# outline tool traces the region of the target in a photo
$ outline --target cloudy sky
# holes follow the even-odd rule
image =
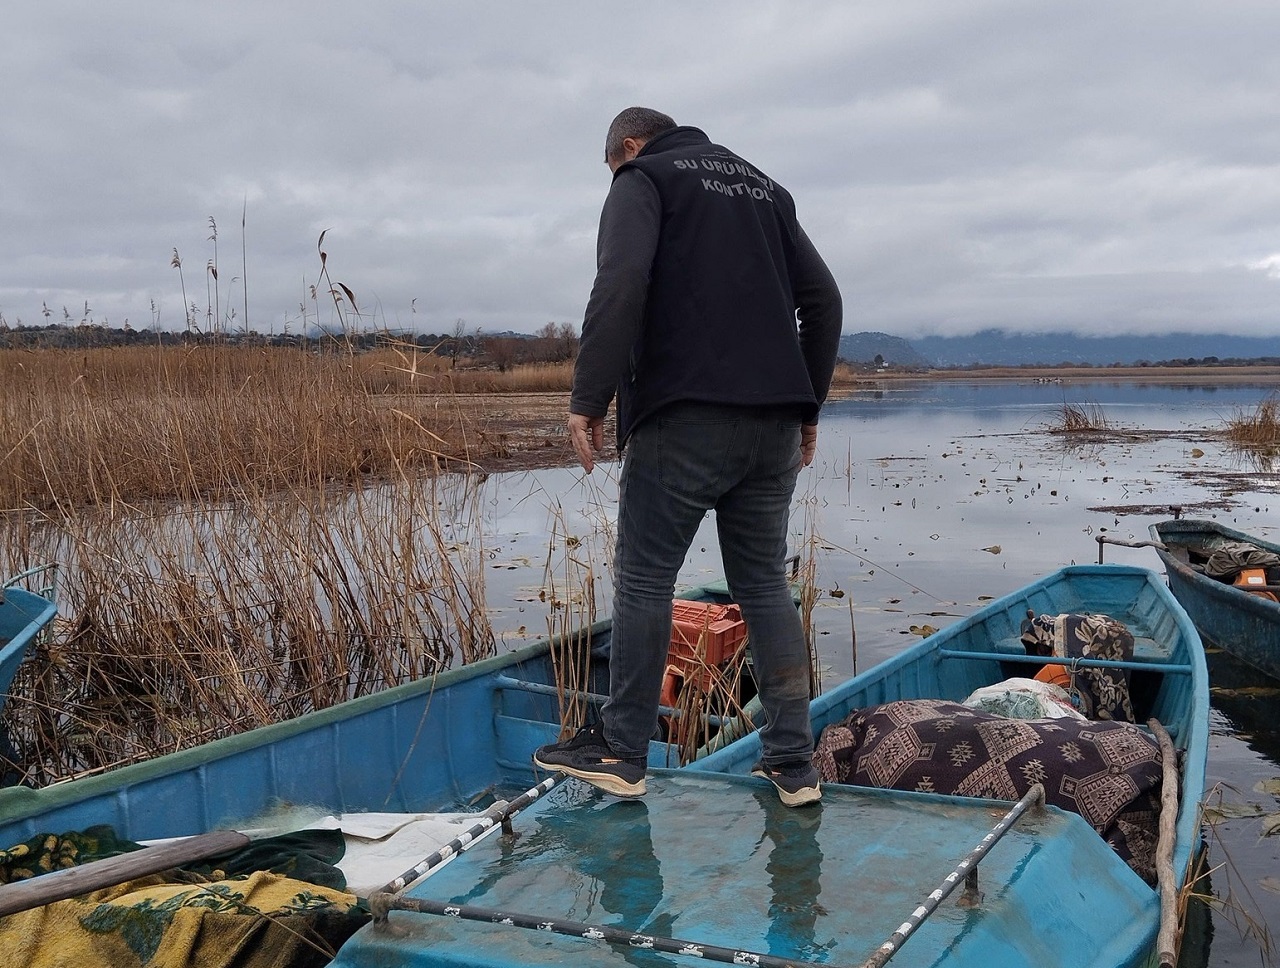
[[[0,36],[0,312],[10,324],[84,318],[115,325],[183,327],[183,284],[203,326],[212,303],[232,327],[249,326],[279,332],[315,318],[321,230],[330,278],[351,288],[366,327],[533,331],[549,321],[579,323],[593,274],[595,222],[610,179],[601,154],[607,122],[625,105],[648,104],[707,131],[791,189],[805,225],[845,292],[846,331],[879,330],[907,337],[999,327],[1020,331],[1280,333],[1280,4],[1265,2],[922,0],[622,4],[591,0],[569,2],[197,0],[11,3]],[[209,218],[216,220],[217,297],[207,265],[216,258]]]

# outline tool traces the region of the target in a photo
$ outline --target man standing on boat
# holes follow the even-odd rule
[[[841,297],[831,273],[797,222],[792,196],[771,178],[694,127],[678,126],[665,113],[630,107],[613,119],[605,143],[605,161],[614,175],[599,224],[596,279],[587,305],[570,404],[569,435],[577,457],[588,473],[604,444],[604,418],[616,393],[618,446],[626,448],[619,485],[609,699],[594,722],[566,742],[544,746],[533,754],[538,766],[571,774],[619,797],[643,796],[649,740],[656,734],[660,691],[671,632],[673,585],[705,512],[715,510],[725,576],[747,624],[753,665],[767,724],[760,730],[765,754],[753,772],[772,780],[785,804],[795,806],[821,799],[808,711],[810,685],[808,652],[786,574],[788,521],[798,473],[815,455],[818,414],[832,378],[842,323]]]

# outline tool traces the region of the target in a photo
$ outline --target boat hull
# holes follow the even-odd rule
[[[1203,549],[1225,540],[1245,541],[1280,554],[1280,546],[1209,521],[1179,519],[1152,524],[1151,536],[1166,547],[1156,551],[1165,567],[1170,589],[1194,622],[1206,643],[1218,647],[1273,678],[1280,679],[1280,603],[1210,578],[1192,569],[1178,549]]]
[[[300,816],[347,812],[450,811],[492,797],[493,790],[528,786],[533,776],[530,752],[536,746],[557,740],[560,719],[551,641],[542,640],[524,648],[299,717],[119,769],[38,790],[21,787],[0,788],[0,845],[16,844],[44,831],[82,829],[109,823],[120,837],[136,841],[195,835],[216,828],[268,827],[284,807]],[[564,636],[556,646],[577,648],[591,669],[588,691],[607,692],[607,657],[612,625],[606,620]],[[722,582],[685,592],[686,599],[723,603],[730,600]],[[650,763],[656,767],[671,766],[666,745],[654,743]]]
[[[650,794],[639,803],[616,800],[568,780],[516,817],[512,836],[495,832],[410,889],[407,896],[585,922],[812,962],[856,963],[872,953],[998,821],[1009,805],[992,801],[830,785],[820,805],[797,810],[781,807],[771,784],[748,775],[761,747],[751,734],[681,771],[662,769],[666,749],[652,746]],[[528,754],[558,731],[547,642],[522,651],[199,748],[46,790],[0,790],[0,842],[15,843],[40,832],[109,823],[130,840],[194,834],[219,826],[248,826],[281,802],[330,812],[453,809],[526,790],[536,779]],[[1132,627],[1139,642],[1134,704],[1167,725],[1184,753],[1174,870],[1183,878],[1200,833],[1195,809],[1204,785],[1208,698],[1203,652],[1191,623],[1156,575],[1126,566],[1077,566],[1005,597],[812,702],[814,732],[861,706],[908,698],[962,699],[972,689],[1025,671],[1029,659],[1016,639],[1024,612],[1105,611]],[[895,964],[1129,968],[1151,960],[1159,911],[1158,895],[1123,863],[1081,818],[1050,807],[1029,813],[981,864],[977,895],[951,897],[894,959]],[[344,968],[398,965],[679,964],[681,959],[499,924],[479,924],[417,912],[393,911],[388,922],[363,927],[340,949],[335,964]],[[591,651],[607,648],[609,628],[606,622],[590,630]],[[405,857],[405,870],[423,858]]]
[[[862,964],[998,821],[1009,805],[983,800],[827,784],[820,806],[793,810],[780,806],[770,784],[747,775],[762,750],[753,734],[675,773],[654,772],[644,802],[618,802],[575,783],[558,789],[515,820],[515,837],[473,848],[408,891],[410,902],[481,906],[497,917],[520,914],[537,921],[565,918],[806,962]],[[1198,802],[1204,786],[1208,696],[1202,647],[1189,620],[1153,572],[1122,566],[1081,566],[1064,570],[999,601],[812,702],[815,732],[859,707],[912,697],[961,699],[972,689],[1022,671],[1028,658],[1015,640],[1028,607],[1041,614],[1068,611],[1106,612],[1128,624],[1141,644],[1133,684],[1137,706],[1166,724],[1184,752],[1173,864],[1180,884],[1199,845]],[[1160,908],[1158,894],[1129,869],[1080,817],[1047,807],[1026,818],[981,862],[978,898],[956,892],[894,958],[893,964],[1126,968],[1154,963]],[[503,924],[481,924],[433,914],[395,911],[387,924],[364,927],[339,953],[336,965],[344,968],[554,964],[677,964],[677,960]]]
[[[56,614],[56,605],[45,597],[20,588],[5,587],[0,590],[0,707],[7,697],[13,679],[31,644]]]

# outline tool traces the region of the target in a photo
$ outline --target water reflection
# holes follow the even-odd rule
[[[533,828],[500,838],[497,858],[483,868],[483,874],[471,889],[450,899],[453,904],[489,904],[488,894],[512,882],[513,872],[526,867],[533,869],[547,857],[563,856],[566,862],[555,867],[556,875],[571,883],[576,902],[574,911],[556,912],[569,919],[601,924],[634,933],[673,938],[679,914],[663,905],[666,893],[660,865],[656,855],[648,805],[642,800],[625,801],[603,796],[584,783],[570,782],[559,785],[546,799],[552,809],[543,810]],[[638,968],[669,964],[665,957],[641,950],[617,948],[619,955]],[[609,830],[613,836],[589,850],[582,850],[586,825]],[[554,896],[554,889],[548,886],[546,893]]]
[[[856,626],[860,670],[894,655],[919,639],[911,627],[940,626],[1067,563],[1095,561],[1099,533],[1140,540],[1171,504],[1203,508],[1196,513],[1267,538],[1280,533],[1274,502],[1279,481],[1270,467],[1242,475],[1239,454],[1216,435],[1235,408],[1253,408],[1274,390],[1270,385],[1185,386],[1109,382],[1081,384],[986,383],[886,385],[882,390],[834,402],[823,413],[817,462],[801,476],[792,536],[800,546],[807,517],[815,520],[818,599],[812,618],[826,685],[841,681],[853,673],[850,626]],[[616,496],[612,476],[557,470],[517,476],[491,492],[486,527],[491,549],[503,547],[510,531],[523,547],[539,545],[538,519],[547,515],[536,494],[548,494],[573,517],[582,542],[596,541],[597,521],[609,519]],[[1275,700],[1254,718],[1248,708],[1229,709],[1229,696],[1214,697],[1228,718],[1213,738],[1209,772],[1258,798],[1253,784],[1280,775],[1280,743],[1265,722],[1280,722]],[[1220,824],[1214,862],[1226,851],[1249,861],[1252,913],[1280,933],[1280,837],[1260,838],[1258,819]],[[1065,401],[1098,404],[1117,429],[1164,433],[1109,437],[1072,450],[1044,431]],[[679,581],[692,586],[720,576],[713,520],[708,517],[689,551]],[[1258,946],[1226,922],[1218,926],[1211,965],[1256,964]],[[490,575],[489,601],[506,602],[537,576],[507,570]],[[809,912],[781,898],[774,931],[805,933]],[[541,621],[534,604],[523,603],[524,612],[495,618],[495,632],[507,637],[517,622],[537,633]],[[1108,560],[1160,569],[1155,553],[1148,550],[1108,548]],[[1232,682],[1221,661],[1211,663],[1215,686]],[[606,541],[593,553],[607,579]],[[608,609],[608,580],[599,583],[601,609]]]
[[[798,956],[802,961],[824,962],[823,955],[836,945],[834,937],[821,942],[814,936],[818,918],[829,913],[820,901],[823,854],[817,837],[823,816],[821,803],[800,809],[783,807],[772,790],[755,790],[754,795],[760,804],[765,826],[756,845],[757,850],[768,844],[768,858],[765,865],[771,896],[767,912],[768,926],[765,935],[768,953]]]

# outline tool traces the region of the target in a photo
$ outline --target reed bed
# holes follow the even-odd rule
[[[397,480],[347,493],[316,491],[245,495],[234,503],[192,503],[116,514],[112,508],[75,511],[58,520],[9,517],[4,543],[10,572],[18,570],[17,554],[63,562],[58,626],[20,669],[2,717],[16,754],[9,764],[10,778],[37,785],[159,755],[295,716],[493,654],[496,645],[484,605],[484,556],[476,480],[468,475]]]
[[[494,653],[494,637],[485,606],[479,475],[466,473],[487,445],[474,420],[435,388],[462,383],[449,361],[396,345],[364,354],[300,349],[208,346],[0,352],[0,438],[9,443],[0,463],[0,561],[8,575],[45,562],[59,562],[63,576],[55,630],[20,669],[2,720],[12,745],[8,777],[37,785],[141,759],[294,716]]]
[[[1258,404],[1252,411],[1238,410],[1228,419],[1225,434],[1230,442],[1241,449],[1270,456],[1280,455],[1280,395],[1273,393]]]
[[[243,483],[262,490],[311,487],[322,483],[395,474],[408,467],[433,470],[442,462],[466,462],[484,458],[486,442],[450,403],[450,394],[569,386],[564,366],[528,366],[504,374],[459,372],[448,361],[399,345],[363,354],[212,345],[208,346],[0,352],[0,441],[0,508],[11,509],[234,495]]]
[[[0,351],[0,441],[0,568],[8,575],[51,561],[61,565],[60,616],[18,672],[0,720],[5,780],[38,786],[115,767],[282,720],[493,654],[496,646],[485,603],[480,461],[510,447],[501,427],[486,428],[489,411],[467,401],[468,393],[564,391],[571,377],[571,364],[537,364],[477,372],[408,344],[362,352],[234,345]],[[567,523],[549,495],[553,517],[544,584],[566,702],[562,720],[568,729],[585,721],[585,638],[569,634],[597,620],[597,580],[613,546],[609,520]],[[732,681],[715,696],[685,695],[692,723],[702,711],[737,716]]]
[[[1055,423],[1049,427],[1049,433],[1070,434],[1083,434],[1104,432],[1111,429],[1111,424],[1100,404],[1081,404],[1064,402],[1058,411]]]

